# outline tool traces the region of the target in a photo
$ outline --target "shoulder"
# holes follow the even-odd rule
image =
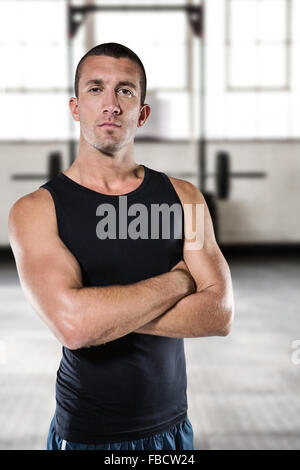
[[[201,191],[193,184],[185,180],[172,177],[169,176],[169,178],[182,203],[184,204],[201,203],[205,203],[204,197]]]
[[[50,207],[53,203],[53,199],[48,190],[44,188],[40,188],[36,190],[21,197],[14,202],[10,209],[10,215],[16,215],[23,212],[29,213],[32,211],[38,211],[46,206]]]
[[[52,197],[48,190],[44,188],[40,188],[23,196],[16,200],[9,210],[8,223],[8,227],[10,232],[15,228],[19,227],[32,226],[34,221],[43,221],[43,223],[54,221],[55,209]]]

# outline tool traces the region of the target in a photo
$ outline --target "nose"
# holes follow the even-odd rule
[[[111,90],[107,90],[104,94],[103,96],[102,107],[103,112],[108,112],[114,114],[119,114],[120,112],[120,108],[119,104],[118,99],[114,90],[110,91]]]

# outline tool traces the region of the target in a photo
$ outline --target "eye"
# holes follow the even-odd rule
[[[127,92],[125,95],[129,96],[134,94],[129,90],[124,88],[118,90],[120,91],[120,90],[124,92],[124,91]],[[100,87],[94,87],[90,89],[89,92],[97,92],[97,90],[101,90]]]
[[[128,93],[128,97],[130,93],[132,96],[132,92],[130,90],[122,88],[121,90],[120,88],[120,90],[128,92],[127,95]]]

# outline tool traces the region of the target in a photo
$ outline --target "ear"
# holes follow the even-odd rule
[[[148,118],[151,112],[151,110],[150,105],[146,104],[144,104],[141,109],[137,127],[142,127]]]
[[[78,107],[78,99],[75,97],[71,97],[69,101],[69,104],[73,118],[77,121],[80,121],[80,119]]]

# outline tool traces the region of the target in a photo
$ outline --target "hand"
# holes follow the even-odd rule
[[[186,274],[185,275],[188,280],[188,294],[194,293],[196,290],[196,285],[192,276],[184,260],[180,260],[171,270],[172,271],[177,270],[182,271]]]

